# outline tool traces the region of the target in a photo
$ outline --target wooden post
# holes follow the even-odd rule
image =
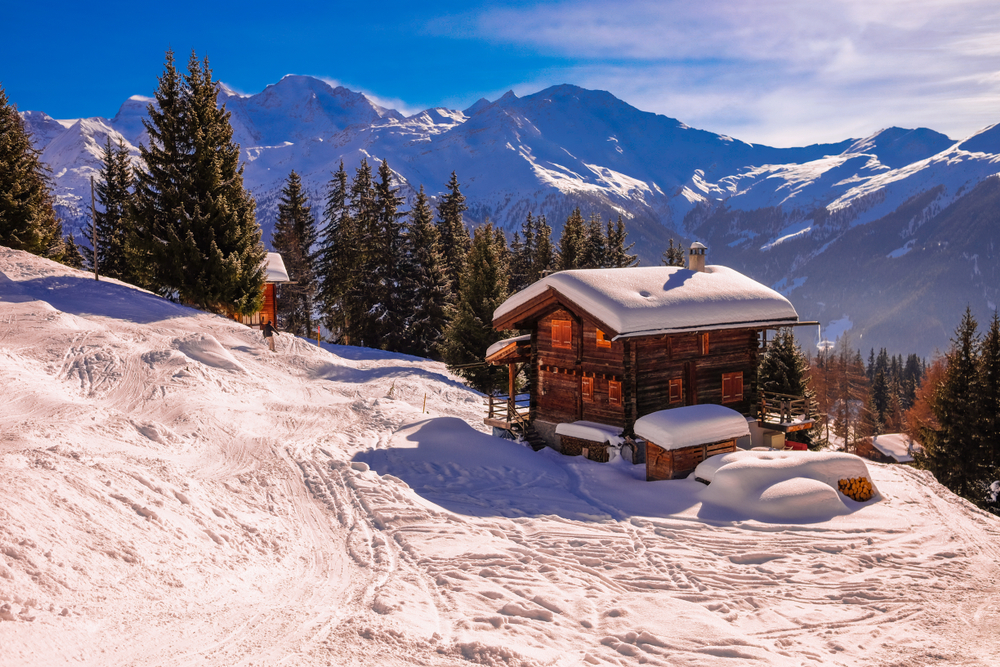
[[[92,222],[92,234],[93,256],[94,273],[95,281],[99,281],[98,266],[98,250],[96,224],[96,213],[94,191],[94,182],[93,175],[91,175],[90,182],[91,188]]]
[[[508,363],[508,411],[507,422],[513,422],[516,409],[515,400],[515,390],[516,364],[512,363]]]
[[[424,395],[422,411],[422,414],[426,413],[426,401],[427,397],[426,392]]]
[[[320,346],[321,340],[321,329],[320,325],[317,325],[317,346]]]

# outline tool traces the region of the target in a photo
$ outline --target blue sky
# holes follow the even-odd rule
[[[168,47],[183,64],[192,50],[210,59],[216,78],[242,93],[255,93],[289,73],[317,76],[366,93],[381,103],[408,113],[432,106],[466,107],[482,96],[493,100],[510,88],[522,96],[561,82],[605,90],[639,108],[673,117],[693,126],[758,143],[787,146],[862,137],[887,126],[930,127],[958,139],[1000,120],[1000,2],[977,0],[782,0],[741,2],[650,0],[562,0],[550,2],[284,2],[177,2],[157,4],[170,10],[162,16],[142,3],[112,1],[96,4],[73,2],[9,3],[2,12],[6,23],[22,27],[0,39],[0,83],[20,110],[40,110],[58,118],[113,115],[130,94],[152,94]]]

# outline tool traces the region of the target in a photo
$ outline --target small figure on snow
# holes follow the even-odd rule
[[[263,324],[262,327],[263,336],[271,352],[275,352],[274,336],[278,335],[278,333],[272,325],[270,320],[266,319]]]

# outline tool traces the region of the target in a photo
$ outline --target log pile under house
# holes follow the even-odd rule
[[[508,396],[491,398],[487,426],[531,436],[559,449],[558,428],[569,435],[566,425],[580,422],[606,426],[631,441],[637,419],[658,411],[706,403],[723,405],[757,421],[760,428],[782,433],[811,426],[813,419],[801,397],[784,397],[784,403],[765,402],[763,412],[756,386],[758,356],[770,330],[817,323],[800,321],[792,304],[777,292],[725,266],[705,266],[705,245],[694,243],[688,267],[648,267],[562,271],[545,277],[510,297],[494,312],[493,325],[496,330],[520,330],[528,333],[494,344],[487,352],[486,363],[509,366]],[[527,381],[526,396],[515,398],[515,378],[522,370]],[[599,446],[588,448],[595,460],[608,460]],[[805,411],[792,414],[792,404]]]

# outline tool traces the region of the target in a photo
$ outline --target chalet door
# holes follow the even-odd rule
[[[697,405],[697,377],[696,362],[691,361],[684,364],[685,388],[685,405]]]

